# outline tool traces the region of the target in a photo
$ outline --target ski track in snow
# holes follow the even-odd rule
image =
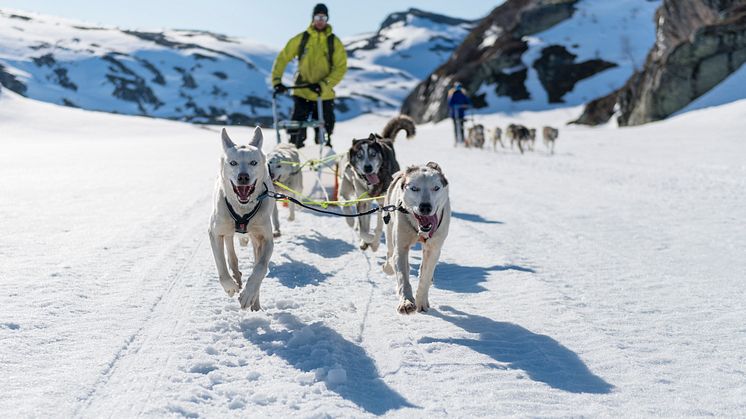
[[[432,310],[425,314],[402,316],[396,313],[395,279],[381,273],[385,245],[375,254],[358,250],[354,234],[341,219],[300,211],[294,224],[284,220],[262,291],[262,313],[241,311],[235,298],[228,298],[219,285],[206,232],[219,149],[217,131],[173,123],[60,108],[7,95],[0,98],[0,123],[3,127],[0,186],[15,199],[0,201],[6,235],[0,245],[0,307],[0,374],[6,394],[0,406],[10,416],[140,417],[333,416],[451,417],[653,415],[657,416],[736,415],[746,407],[742,346],[746,340],[743,318],[744,228],[737,215],[746,212],[743,154],[744,102],[685,115],[663,123],[631,129],[564,127],[554,157],[541,149],[520,157],[516,151],[452,149],[450,123],[419,126],[416,140],[397,139],[397,155],[403,166],[433,160],[442,164],[449,181],[454,215],[430,296]],[[380,130],[386,119],[369,115],[337,126],[336,151],[345,150],[346,140]],[[541,113],[480,117],[488,128],[518,120],[535,126],[567,120],[574,109]],[[713,120],[725,121],[719,142],[700,139]],[[37,166],[56,174],[54,185],[22,181],[37,176]],[[250,248],[237,248],[244,275],[251,269]],[[37,218],[41,200],[56,210],[51,220]],[[413,274],[418,270],[422,252],[414,250],[410,256]],[[233,138],[250,138],[248,128],[230,128]],[[29,296],[29,283],[41,283],[41,291]],[[45,125],[33,124],[41,113],[48,119]]]

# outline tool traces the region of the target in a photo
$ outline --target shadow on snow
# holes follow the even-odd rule
[[[535,273],[534,269],[522,267],[517,265],[496,265],[488,267],[470,266],[465,266],[441,261],[436,266],[434,274],[434,286],[437,288],[456,292],[467,293],[479,293],[487,290],[481,283],[486,282],[490,272],[498,272],[511,270],[530,273]],[[419,266],[418,262],[410,265],[412,272],[412,276],[415,276]]]
[[[277,313],[272,323],[262,319],[248,319],[241,322],[242,333],[245,338],[270,355],[277,355],[298,370],[315,374],[316,380],[325,381],[329,390],[354,403],[362,409],[373,414],[380,415],[392,410],[407,407],[416,407],[382,381],[374,362],[361,347],[347,340],[335,331],[321,323],[305,324],[292,314],[286,313]],[[341,368],[346,371],[346,379],[338,379],[339,375],[337,370],[334,379],[329,380],[329,370]]]
[[[503,222],[495,220],[488,220],[478,214],[473,214],[453,211],[451,213],[452,217],[460,219],[467,221],[474,222],[489,224],[504,224]]]
[[[572,351],[548,336],[537,334],[515,324],[495,321],[486,317],[466,313],[447,306],[441,306],[440,311],[432,310],[428,313],[449,322],[470,333],[479,334],[479,339],[421,338],[419,343],[441,343],[461,345],[488,356],[502,363],[507,363],[509,368],[523,370],[532,380],[542,382],[556,389],[574,393],[585,393],[606,394],[611,392],[613,386],[591,372],[579,357]]]
[[[290,288],[304,287],[310,285],[317,285],[329,278],[329,275],[322,273],[319,269],[312,265],[300,261],[294,260],[286,256],[288,261],[284,263],[278,264],[271,262],[269,272],[266,278],[276,278],[284,286]]]
[[[310,251],[325,258],[338,258],[356,249],[352,244],[340,239],[325,237],[317,231],[314,231],[312,235],[306,235],[298,237],[299,243],[305,247]]]

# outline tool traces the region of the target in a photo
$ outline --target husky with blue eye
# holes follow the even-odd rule
[[[220,282],[229,297],[240,292],[239,301],[242,309],[260,310],[260,286],[268,271],[269,261],[273,251],[273,238],[271,220],[273,205],[272,199],[267,199],[267,193],[273,190],[265,156],[261,149],[263,140],[262,131],[258,126],[249,145],[235,145],[224,128],[221,137],[223,153],[220,160],[220,170],[215,190],[213,211],[209,222],[209,236]],[[238,233],[242,239],[248,236],[252,243],[254,254],[254,267],[244,286],[234,245],[234,237]]]
[[[430,161],[425,165],[409,167],[405,170],[397,173],[387,191],[384,206],[395,205],[396,210],[385,215],[387,255],[383,270],[388,275],[396,274],[397,282],[397,293],[399,300],[397,311],[402,314],[409,314],[415,311],[422,312],[429,310],[429,290],[433,282],[433,274],[439,258],[443,244],[448,234],[451,212],[447,180],[438,164]],[[415,296],[409,279],[410,268],[408,259],[410,249],[418,242],[422,243],[423,254],[419,270],[419,281]]]
[[[365,198],[382,197],[376,200],[379,206],[383,204],[383,196],[392,180],[393,176],[400,168],[394,149],[394,139],[399,131],[405,131],[408,139],[415,135],[415,124],[409,117],[401,115],[390,120],[384,128],[381,134],[371,133],[368,138],[360,139],[354,139],[351,148],[341,159],[339,165],[339,196],[344,200],[352,200],[361,197]],[[370,248],[374,252],[378,249],[383,228],[380,211],[377,216],[377,224],[372,234],[370,230],[372,216],[363,216],[355,218],[346,218],[349,226],[355,229],[359,237],[359,247],[363,250]],[[358,202],[355,207],[358,213],[368,211],[372,206],[372,200]],[[349,214],[353,213],[350,207],[343,207],[343,211]]]

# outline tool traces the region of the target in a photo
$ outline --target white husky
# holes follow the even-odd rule
[[[294,145],[282,143],[277,145],[267,156],[269,174],[273,183],[278,182],[292,190],[302,193],[303,187],[303,178],[300,165],[300,156],[298,150]],[[272,214],[272,220],[274,228],[274,237],[281,236],[279,216],[276,202]],[[288,204],[289,212],[288,221],[294,221],[295,217],[295,204],[291,202]],[[295,193],[282,189],[283,194],[295,197]],[[283,189],[279,185],[278,188]]]
[[[260,286],[268,271],[268,265],[273,249],[273,242],[271,220],[272,204],[265,199],[267,191],[273,190],[267,169],[266,158],[261,149],[263,140],[262,131],[258,126],[248,146],[237,146],[229,137],[225,129],[221,132],[223,151],[220,161],[220,171],[214,195],[214,205],[209,227],[209,235],[221,285],[230,297],[241,290],[239,298],[241,309],[249,308],[253,311],[260,311]],[[234,246],[234,234],[248,235],[252,242],[255,257],[253,270],[242,291],[242,274],[239,270],[237,257]],[[231,276],[226,265],[226,251],[231,272]]]
[[[397,280],[397,293],[399,298],[398,313],[409,314],[416,310],[421,312],[429,310],[428,292],[433,280],[433,274],[439,258],[442,246],[448,234],[451,212],[448,190],[448,182],[438,164],[430,162],[425,165],[408,167],[405,171],[398,172],[386,193],[385,205],[394,205],[399,209],[385,217],[386,229],[387,258],[383,268],[384,272],[389,275],[396,274]],[[413,298],[412,288],[409,279],[410,268],[408,258],[410,248],[418,242],[423,243],[423,254],[419,274],[419,281],[416,297]]]

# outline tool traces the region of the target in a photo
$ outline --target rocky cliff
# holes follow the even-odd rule
[[[656,42],[649,54],[641,72],[633,75],[622,89],[588,104],[583,115],[576,122],[594,125],[608,121],[616,110],[619,125],[638,125],[665,118],[678,111],[717,85],[746,62],[746,0],[665,0],[656,14],[657,30]]]

